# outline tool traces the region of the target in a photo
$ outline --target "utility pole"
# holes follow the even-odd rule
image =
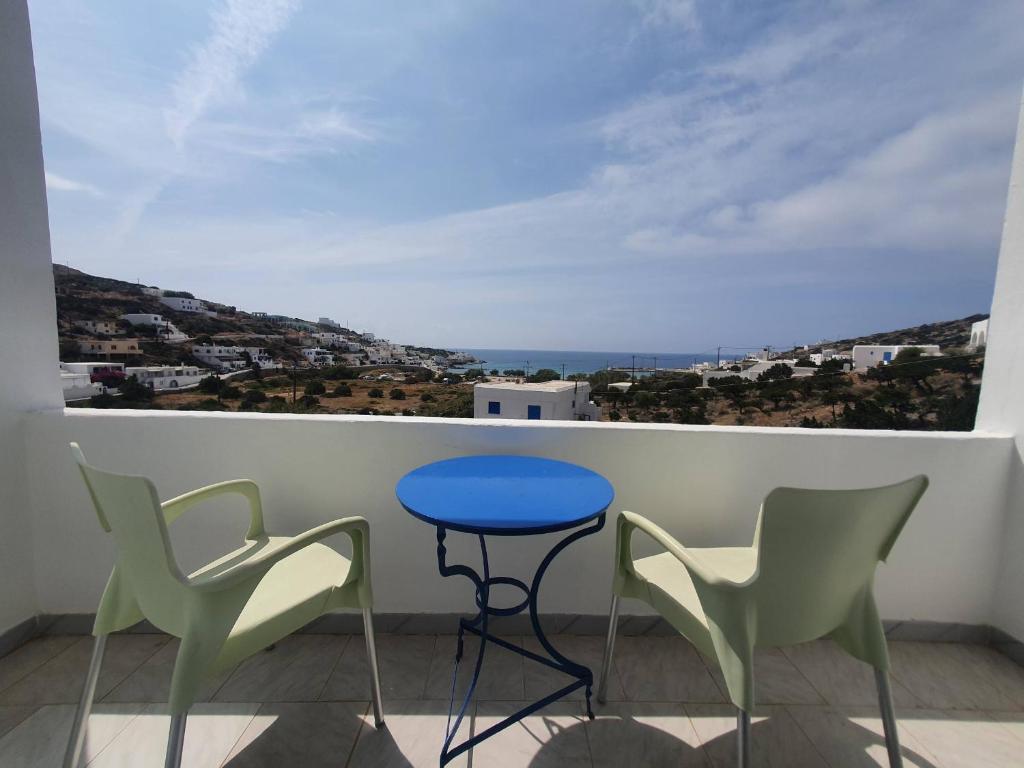
[[[631,371],[631,381],[635,381],[636,356],[634,355],[632,356]]]
[[[525,369],[526,377],[529,377],[530,373],[530,364],[528,360],[527,360],[525,364]]]
[[[721,351],[722,347],[718,345],[717,350],[717,357],[716,368],[720,368],[721,366]]]
[[[656,375],[657,371],[657,356],[654,356],[653,361],[653,371]]]
[[[562,372],[561,378],[564,382],[565,378],[565,370],[566,364],[563,362],[561,366]]]

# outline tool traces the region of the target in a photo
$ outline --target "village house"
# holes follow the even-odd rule
[[[109,336],[118,335],[122,335],[126,332],[120,328],[116,320],[77,320],[73,322],[75,326],[91,334],[95,334]]]
[[[139,338],[126,338],[113,340],[95,339],[82,340],[78,342],[79,352],[88,355],[102,355],[108,358],[115,355],[123,356],[137,355],[141,353]]]
[[[941,354],[939,345],[929,344],[905,344],[901,345],[854,345],[853,350],[853,366],[856,371],[863,371],[881,364],[890,364],[901,351],[914,348],[920,349],[925,356],[937,356]]]
[[[474,418],[538,420],[599,420],[600,408],[590,401],[590,386],[589,382],[567,381],[551,381],[540,383],[482,382],[474,385]]]
[[[185,342],[189,337],[170,322],[158,314],[140,313],[129,313],[120,316],[122,320],[134,326],[147,326],[156,328],[159,340],[173,344]]]
[[[196,384],[207,375],[206,371],[196,366],[180,364],[176,366],[161,366],[127,367],[126,372],[127,376],[135,376],[138,382],[155,390],[175,389]]]

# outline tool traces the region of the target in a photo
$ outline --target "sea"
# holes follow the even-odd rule
[[[512,369],[534,372],[542,368],[549,368],[562,373],[564,365],[565,376],[576,373],[589,374],[609,367],[629,369],[635,365],[637,369],[689,368],[694,362],[715,362],[717,355],[704,353],[605,352],[498,349],[479,349],[459,348],[454,350],[472,355],[481,362],[451,369],[458,372],[471,368],[481,367],[488,371],[495,368],[501,371]]]

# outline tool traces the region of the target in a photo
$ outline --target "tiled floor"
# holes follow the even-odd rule
[[[297,634],[208,684],[188,720],[184,766],[435,767],[447,717],[453,637],[381,635],[378,640],[387,728],[375,731],[369,709],[365,647],[361,636]],[[720,674],[681,638],[621,636],[607,705],[595,706],[596,720],[585,718],[581,696],[557,703],[483,742],[451,765],[498,767],[733,766],[735,712],[726,702]],[[892,642],[893,684],[906,767],[945,768],[1024,765],[1024,670],[988,648],[962,644]],[[871,670],[843,655],[832,642],[823,641],[758,655],[756,676],[761,707],[751,726],[755,766],[883,766],[887,763]],[[0,767],[59,766],[90,651],[91,638],[53,636],[36,639],[0,660]],[[83,766],[161,766],[168,722],[161,703],[166,698],[177,642],[155,634],[113,636],[98,687],[99,702],[90,721]],[[479,732],[529,701],[566,684],[557,674],[493,646],[487,650],[479,700],[460,733]],[[563,635],[552,639],[567,655],[595,668],[600,662],[601,638]],[[455,687],[465,689],[462,673]]]

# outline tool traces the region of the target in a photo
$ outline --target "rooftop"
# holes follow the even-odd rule
[[[508,390],[539,391],[548,392],[562,392],[576,389],[582,383],[589,387],[587,382],[566,381],[554,380],[555,381],[539,382],[534,383],[526,382],[522,383],[510,382],[479,382],[474,386],[478,388]]]

